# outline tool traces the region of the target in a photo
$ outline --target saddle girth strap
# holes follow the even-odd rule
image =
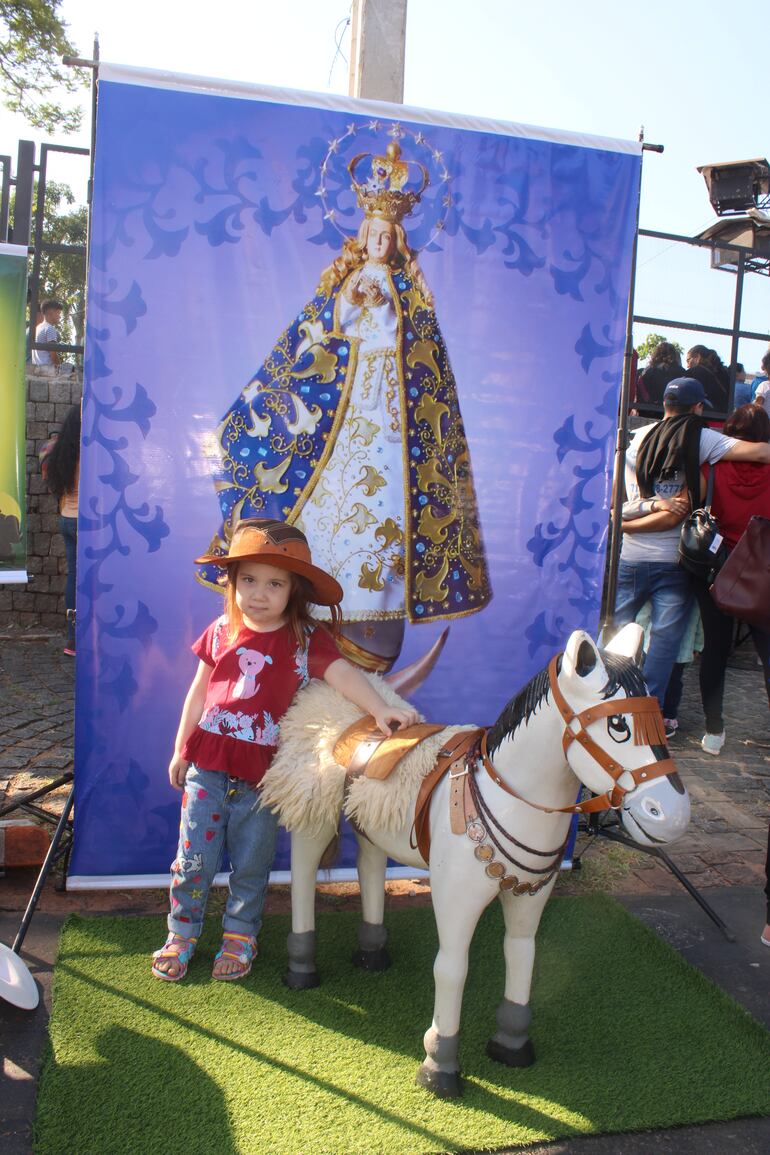
[[[419,851],[426,863],[429,863],[430,849],[430,803],[433,791],[447,772],[463,764],[468,753],[478,742],[485,730],[479,729],[460,731],[451,737],[439,752],[434,767],[422,780],[415,805],[415,815],[413,829],[413,836],[410,840],[410,845]]]

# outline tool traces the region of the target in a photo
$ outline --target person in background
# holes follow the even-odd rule
[[[25,338],[25,351],[26,349],[25,359],[27,363],[32,362],[32,353],[31,344],[33,330],[36,334],[40,325],[44,323],[44,319],[42,310],[38,305],[35,316],[34,323],[31,321],[27,324]]]
[[[664,392],[664,420],[634,431],[626,456],[622,521],[623,540],[619,565],[614,624],[617,629],[633,620],[647,599],[652,603],[650,643],[643,671],[649,692],[663,705],[667,686],[691,612],[694,595],[689,574],[677,564],[681,521],[700,501],[702,464],[721,460],[770,462],[770,445],[753,444],[725,436],[706,426],[702,418],[705,398],[701,382],[688,377],[672,380]]]
[[[721,611],[712,599],[707,582],[694,579],[695,593],[700,607],[704,638],[699,671],[701,696],[706,722],[706,731],[701,742],[702,750],[716,756],[721,752],[725,739],[722,709],[727,662],[732,648],[735,619]],[[734,548],[753,514],[770,518],[770,469],[769,465],[724,459],[715,464],[712,510],[729,550]],[[759,404],[741,406],[725,421],[724,434],[741,442],[766,444],[770,439],[770,416]],[[766,692],[770,703],[770,634],[754,626],[750,626],[752,640],[763,667]]]
[[[679,351],[675,345],[666,341],[662,341],[652,350],[647,367],[637,376],[635,402],[640,407],[648,404],[662,407],[664,390],[670,381],[684,375]]]
[[[80,405],[74,405],[68,412],[63,422],[60,434],[51,444],[50,450],[42,463],[48,488],[59,500],[59,528],[64,541],[67,570],[65,592],[65,606],[67,613],[67,640],[64,653],[71,656],[75,655],[75,624],[70,612],[75,610],[76,596],[77,524],[81,417]]]
[[[770,404],[768,404],[767,397],[770,390],[770,349],[762,359],[761,364],[762,376],[755,378],[752,383],[753,389],[753,398],[755,403],[761,405],[766,409],[770,409]]]
[[[35,341],[41,343],[54,343],[59,342],[60,338],[58,327],[61,321],[64,306],[60,301],[53,299],[48,299],[43,301],[40,307],[43,317],[42,322],[37,324],[35,332]],[[61,362],[61,356],[57,351],[46,349],[33,349],[31,355],[32,363],[39,366],[48,365],[58,366]]]
[[[728,385],[716,375],[715,368],[722,363],[716,353],[702,345],[695,345],[686,354],[687,377],[699,381],[703,387],[706,399],[704,407],[705,412],[711,411],[725,413],[728,397]]]
[[[729,371],[716,350],[708,348],[702,360],[702,362],[713,374],[721,388],[727,392],[729,388]]]
[[[752,386],[744,367],[742,363],[736,363],[735,368],[735,385],[733,401],[733,410],[751,402],[752,398]]]

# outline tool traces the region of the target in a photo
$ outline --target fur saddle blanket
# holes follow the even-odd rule
[[[334,761],[333,749],[340,734],[363,715],[362,711],[322,681],[314,681],[299,693],[281,721],[278,751],[263,780],[262,791],[263,805],[278,813],[281,823],[290,831],[299,831],[311,837],[330,825],[336,826],[342,807],[346,771]],[[412,821],[420,782],[433,766],[443,744],[457,731],[474,728],[470,725],[447,727],[428,738],[406,755],[387,779],[381,781],[360,776],[354,780],[345,804],[345,814],[363,829],[378,829],[395,833]],[[404,702],[380,676],[365,674],[386,702],[394,706],[404,706]]]

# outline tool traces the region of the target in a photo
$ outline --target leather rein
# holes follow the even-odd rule
[[[578,713],[572,710],[561,691],[557,682],[558,655],[551,660],[548,668],[550,688],[555,703],[565,723],[565,729],[562,741],[565,756],[573,741],[577,741],[583,748],[613,779],[615,785],[602,794],[571,806],[557,808],[544,806],[525,798],[508,785],[498,774],[488,755],[486,729],[481,735],[479,756],[488,774],[503,791],[531,807],[546,813],[591,813],[620,807],[625,796],[639,785],[676,772],[676,766],[671,758],[660,759],[633,770],[625,767],[611,757],[588,733],[587,728],[599,719],[622,714],[630,714],[654,737],[660,736],[665,744],[662,716],[656,699],[650,696],[610,700],[598,703]],[[634,785],[628,788],[620,786],[618,779],[625,773],[631,774]]]

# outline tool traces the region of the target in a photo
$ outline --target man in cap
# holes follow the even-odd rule
[[[677,564],[681,524],[688,512],[701,504],[701,465],[722,460],[749,461],[770,464],[770,444],[735,440],[708,427],[702,416],[706,397],[702,384],[693,378],[681,377],[669,382],[663,394],[664,419],[636,431],[631,438],[625,461],[625,497],[622,526],[623,536],[619,567],[614,623],[617,628],[630,622],[649,599],[652,608],[649,645],[644,668],[648,691],[662,702],[688,621],[694,597],[689,574]]]

